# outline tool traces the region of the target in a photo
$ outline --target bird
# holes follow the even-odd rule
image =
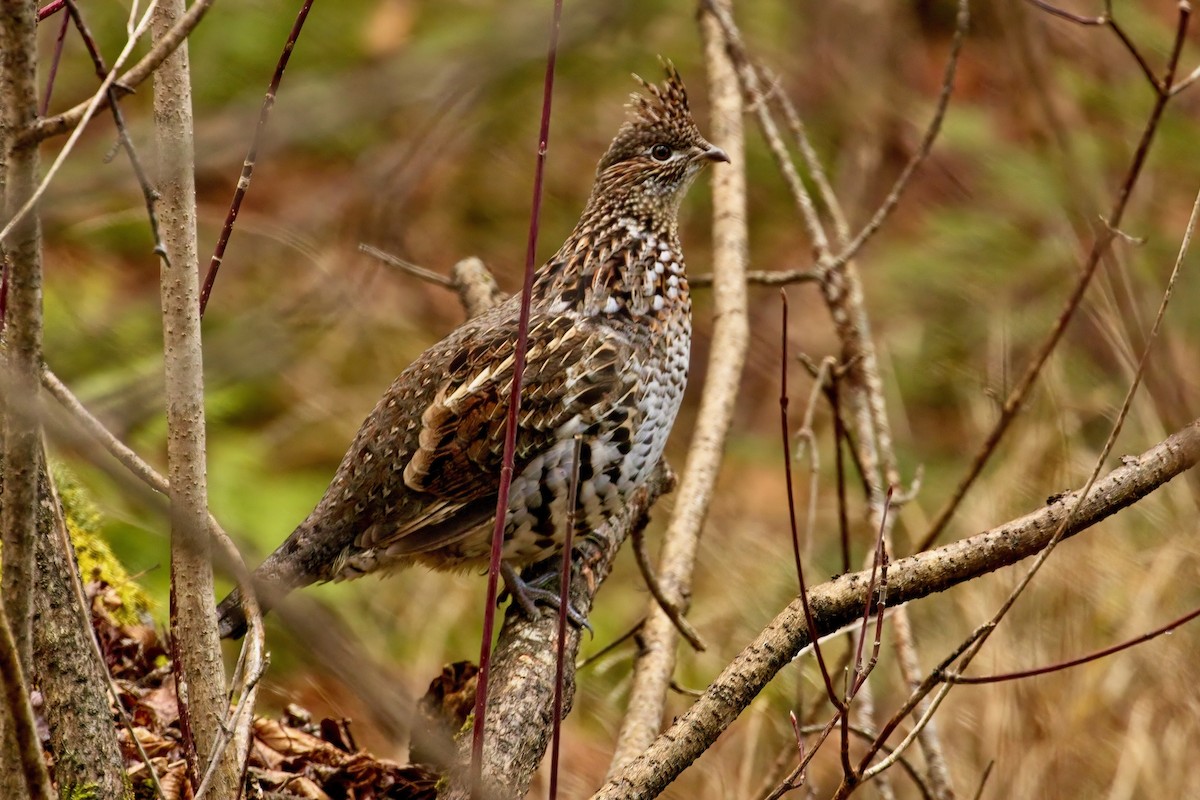
[[[635,490],[647,482],[661,458],[686,387],[691,339],[691,302],[678,228],[680,201],[705,164],[730,161],[727,153],[701,136],[690,110],[686,88],[673,63],[663,60],[665,79],[657,85],[634,75],[643,90],[631,95],[625,120],[597,165],[593,187],[580,219],[561,247],[534,275],[513,472],[504,531],[502,570],[508,592],[530,614],[542,600],[556,606],[557,594],[524,583],[517,570],[562,552],[569,517],[567,506],[572,482],[576,482],[575,535],[588,536],[616,514]],[[346,580],[420,564],[438,570],[485,569],[489,561],[520,314],[519,294],[467,321],[422,354],[396,378],[363,423],[324,494],[312,512],[251,575],[263,610],[292,590],[318,582]],[[218,605],[219,634],[238,639],[247,627],[236,589]]]

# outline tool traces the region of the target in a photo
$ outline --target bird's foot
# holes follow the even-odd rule
[[[506,562],[502,562],[501,572],[505,583],[506,591],[512,598],[515,605],[530,619],[537,619],[541,613],[538,605],[546,606],[558,611],[561,607],[560,592],[545,588],[544,584],[551,582],[557,576],[553,573],[545,573],[530,581],[523,580],[515,568]],[[586,617],[568,603],[566,612],[568,620],[578,628],[585,629],[594,636],[594,632]]]

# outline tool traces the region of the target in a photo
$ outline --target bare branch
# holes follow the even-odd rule
[[[1144,643],[1165,634],[1169,633],[1200,616],[1200,608],[1197,608],[1159,627],[1138,636],[1079,657],[1036,668],[999,674],[980,676],[967,676],[949,672],[940,676],[945,682],[959,684],[984,684],[1019,680],[1060,671],[1101,659]]]
[[[23,204],[15,210],[11,208],[6,211],[7,220],[0,232],[0,242],[4,241],[32,210],[50,184],[78,141],[86,125],[105,101],[116,77],[116,72],[132,52],[137,42],[149,26],[154,11],[157,7],[158,0],[151,0],[143,17],[114,63],[113,69],[90,100],[85,103],[80,118],[80,122],[51,164],[33,192],[22,198]],[[35,150],[39,140],[21,136],[16,146],[21,149],[30,148]]]
[[[944,71],[942,83],[934,114],[915,153],[911,157],[882,203],[870,220],[855,237],[835,258],[833,268],[852,259],[882,226],[894,210],[915,173],[930,153],[939,134],[954,89],[958,60],[969,25],[969,6],[967,2],[959,2],[954,35],[949,56]]]
[[[746,284],[768,286],[782,286],[800,283],[815,282],[822,280],[823,272],[817,269],[797,269],[784,271],[750,271],[745,273]],[[713,274],[702,274],[689,279],[689,285],[693,288],[709,288],[713,286],[714,278]]]
[[[731,163],[713,173],[714,321],[708,369],[695,427],[675,505],[664,539],[657,572],[668,601],[675,607],[687,606],[700,533],[709,508],[731,423],[749,340],[749,329],[744,271],[747,260],[747,234],[743,109],[736,76],[712,11],[714,4],[728,11],[733,0],[701,2],[699,19],[708,73],[712,138],[729,155]],[[675,628],[668,615],[656,604],[648,608],[627,705],[610,768],[610,773],[642,751],[659,731],[675,663],[677,642]]]
[[[634,529],[631,543],[636,562],[645,584],[661,610],[666,614],[680,635],[684,637],[695,651],[700,652],[707,650],[707,644],[684,615],[684,609],[671,603],[662,587],[646,550],[644,530]]]
[[[115,74],[125,60],[119,57],[108,82],[122,92],[131,92],[154,73],[167,57],[183,44],[212,4],[213,0],[196,0],[170,29],[156,39],[155,45],[135,66],[118,78]],[[17,142],[22,145],[34,144],[75,128],[84,127],[95,111],[91,106],[92,101],[86,101],[56,116],[39,120],[21,134]],[[107,93],[98,93],[100,108],[107,100]]]
[[[157,190],[153,187],[126,127],[123,114],[120,108],[117,89],[110,85],[107,91],[107,98],[117,131],[120,144],[127,154],[132,169],[141,189],[148,214],[154,245],[154,252],[161,256],[166,253],[162,243],[155,204],[158,198]],[[65,0],[67,10],[87,48],[96,70],[97,75],[103,83],[108,75],[109,71],[90,31],[74,0]]]
[[[656,796],[711,745],[783,666],[810,640],[799,599],[791,602],[723,671],[696,702],[640,756],[616,772],[594,797],[607,799]],[[890,563],[889,570],[889,601],[894,606],[918,599],[1037,554],[1044,547],[1079,495],[1071,492],[1059,501],[984,533]],[[1136,458],[1131,459],[1099,480],[1072,517],[1064,535],[1074,535],[1137,501],[1200,461],[1200,420],[1195,421]],[[819,629],[838,629],[858,615],[869,596],[869,573],[861,572],[843,576],[814,588],[809,597]]]
[[[200,327],[191,88],[188,55],[186,46],[175,49],[154,74],[154,111],[164,243],[168,255],[163,260],[160,282],[163,326],[171,537],[171,646],[176,684],[180,700],[180,722],[192,785],[197,786],[208,763],[215,758],[222,760],[214,785],[218,800],[237,797],[242,770],[234,757],[221,758],[220,727],[228,708],[213,599],[213,581],[207,510],[204,393]],[[164,42],[185,12],[184,0],[162,0],[153,11],[153,28],[156,42]]]
[[[313,0],[304,0],[278,60],[261,107],[258,120],[228,212],[212,256],[200,295],[200,315],[204,315],[212,289],[220,267],[242,203],[251,181],[253,170],[257,160],[258,149],[270,115],[282,77],[311,7]]]
[[[1147,339],[1136,371],[1109,435],[1083,489],[1072,496],[1066,515],[1057,523],[1053,533],[1028,569],[990,620],[959,646],[960,670],[964,670],[982,649],[988,639],[1040,570],[1061,540],[1067,537],[1075,518],[1088,500],[1131,407],[1133,398],[1139,386],[1173,291],[1180,267],[1187,253],[1200,213],[1200,194],[1198,192],[1170,279],[1164,292],[1156,318]],[[892,754],[863,772],[865,776],[883,771],[931,721],[935,710],[953,687],[953,683],[943,683],[911,732]],[[939,667],[911,696],[909,702],[920,702],[931,686],[933,680],[941,671]],[[889,733],[885,728],[876,743],[862,759],[864,769]],[[1181,19],[1186,22],[1187,13],[1181,10]]]
[[[1106,217],[1108,222],[1095,239],[1074,287],[1046,338],[1038,348],[1022,376],[1001,407],[998,419],[975,455],[969,468],[935,518],[928,531],[917,546],[918,550],[928,548],[940,537],[963,499],[980,474],[1027,398],[1043,367],[1057,346],[1081,302],[1103,257],[1110,247],[1127,209],[1129,200],[1143,169],[1148,153],[1158,131],[1162,116],[1172,95],[1169,91],[1158,93],[1110,212]],[[1167,73],[1166,86],[1171,86],[1190,14],[1181,10],[1179,31]]]

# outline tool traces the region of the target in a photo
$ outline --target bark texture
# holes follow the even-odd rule
[[[193,126],[188,48],[184,41],[164,60],[154,76],[154,111],[158,165],[159,212],[166,255],[162,264],[161,283],[168,434],[167,449],[170,498],[172,581],[171,612],[173,654],[184,734],[194,748],[188,770],[197,786],[213,758],[222,758],[208,797],[213,800],[237,797],[241,772],[231,749],[218,753],[221,726],[229,711],[214,608],[210,545],[207,534],[205,428],[195,204]],[[164,42],[185,12],[184,0],[163,0],[155,9],[152,26],[156,43]]]
[[[58,501],[53,492],[46,472],[39,476],[43,500],[38,517],[38,533],[35,554],[36,577],[33,616],[33,656],[35,681],[42,694],[54,763],[55,778],[61,797],[87,796],[89,790],[97,798],[122,798],[129,792],[110,708],[105,673],[94,648],[90,628],[90,610],[81,606],[75,584],[80,576]]]
[[[2,593],[5,645],[11,636],[12,652],[5,657],[6,708],[0,708],[0,756],[9,769],[0,769],[0,797],[20,797],[44,790],[45,766],[26,761],[38,746],[37,739],[22,742],[20,737],[31,735],[25,720],[28,709],[27,682],[31,667],[30,624],[34,536],[37,501],[37,478],[41,456],[40,430],[35,412],[39,390],[42,330],[40,222],[35,207],[0,244],[0,254],[7,272],[7,297],[4,363],[3,440],[4,469],[0,476],[6,501],[0,509],[0,540],[3,546]],[[38,176],[37,146],[16,144],[17,136],[37,120],[36,57],[36,4],[30,0],[1,0],[0,5],[0,224],[5,224],[34,192]]]
[[[507,616],[493,655],[487,733],[484,744],[482,767],[484,795],[489,800],[508,800],[524,797],[545,753],[551,735],[558,621],[555,614],[547,613],[533,621],[516,612]],[[660,495],[669,489],[672,479],[660,468],[647,485],[635,494],[622,514],[600,533],[576,545],[570,597],[572,606],[585,615],[590,608],[596,591],[611,570],[612,560],[632,527],[645,524],[648,511]],[[446,800],[466,800],[471,797],[466,766],[470,760],[470,726],[459,743],[459,762],[463,767],[437,796]],[[569,713],[575,689],[575,664],[581,631],[569,625],[564,676],[564,716]]]

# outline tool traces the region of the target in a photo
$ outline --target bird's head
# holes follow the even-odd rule
[[[666,80],[659,86],[635,76],[646,92],[632,95],[628,117],[599,163],[597,170],[596,193],[619,198],[635,213],[640,211],[656,217],[660,211],[673,212],[689,185],[703,166],[711,162],[728,162],[729,158],[723,150],[711,144],[700,134],[690,112],[686,90],[678,73],[670,62],[664,62]]]

